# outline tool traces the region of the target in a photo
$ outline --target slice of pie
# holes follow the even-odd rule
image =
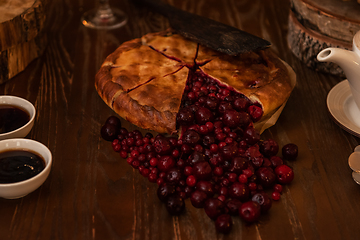
[[[255,124],[260,120],[267,119],[286,102],[293,88],[287,67],[269,50],[248,53],[233,57],[210,49],[184,38],[170,30],[162,32],[148,34],[140,38],[123,43],[119,48],[107,57],[96,76],[95,86],[101,98],[120,116],[130,122],[144,129],[152,130],[161,133],[175,133],[179,127],[197,128],[209,121],[225,121],[230,125],[239,124],[239,115],[233,112],[245,112]]]

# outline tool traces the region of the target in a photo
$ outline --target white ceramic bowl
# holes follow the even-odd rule
[[[46,146],[39,142],[29,139],[20,138],[16,139],[9,139],[0,141],[0,152],[11,150],[29,150],[37,154],[42,157],[45,161],[45,168],[38,174],[29,179],[23,181],[12,183],[6,183],[0,184],[0,197],[10,199],[14,199],[22,197],[32,192],[42,185],[47,178],[50,172],[52,163],[52,155],[50,151]]]
[[[32,103],[24,99],[19,97],[6,95],[2,95],[1,97],[0,95],[0,105],[10,105],[17,106],[25,110],[29,113],[30,117],[30,119],[26,124],[21,127],[10,132],[0,134],[0,140],[2,140],[12,138],[21,138],[26,137],[32,128],[34,124],[34,121],[36,112],[35,108]]]

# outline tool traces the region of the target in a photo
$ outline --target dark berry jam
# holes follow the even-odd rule
[[[15,106],[7,105],[0,105],[0,134],[10,132],[23,126],[30,120],[30,116],[28,112],[23,109],[19,108]]]
[[[35,153],[29,151],[21,150],[11,150],[5,151],[0,153],[0,183],[13,183],[22,181],[30,178],[40,173],[45,167],[45,163],[44,159]]]

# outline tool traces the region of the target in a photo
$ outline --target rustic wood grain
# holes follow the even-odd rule
[[[277,124],[264,132],[262,138],[274,138],[281,146],[289,142],[295,142],[299,147],[300,153],[298,159],[290,163],[296,174],[293,183],[285,188],[280,201],[273,203],[272,209],[255,224],[246,224],[235,216],[233,231],[227,236],[215,232],[214,223],[207,217],[202,209],[194,209],[188,201],[185,213],[178,217],[171,217],[156,196],[156,185],[150,183],[134,170],[112,150],[110,143],[101,139],[99,131],[106,118],[114,113],[98,96],[94,87],[94,77],[104,59],[123,42],[147,33],[166,29],[169,25],[163,16],[134,6],[130,1],[109,1],[112,5],[123,9],[129,16],[129,23],[121,29],[109,31],[98,31],[84,28],[80,23],[81,13],[95,6],[94,1],[74,0],[53,0],[49,6],[46,32],[48,37],[48,46],[42,56],[30,63],[26,69],[6,83],[0,85],[0,94],[10,94],[23,97],[34,103],[37,110],[35,126],[28,137],[42,142],[50,148],[54,158],[52,170],[48,179],[39,189],[23,198],[15,200],[0,199],[0,239],[24,240],[43,239],[137,239],[141,240],[244,239],[356,239],[360,234],[358,225],[360,188],[351,178],[351,171],[346,160],[360,140],[342,129],[333,122],[327,111],[326,98],[328,91],[339,82],[341,78],[316,72],[305,65],[289,50],[287,41],[289,0],[262,1],[258,0],[201,0],[197,1],[183,0],[169,0],[168,3],[185,10],[205,16],[242,29],[270,41],[274,51],[297,72],[297,84]],[[131,130],[137,128],[123,120],[123,125]]]
[[[0,3],[0,70],[0,83],[3,83],[25,69],[29,63],[42,54],[46,46],[46,36],[42,32],[46,17],[45,11],[47,0],[27,0],[23,1],[15,0],[13,1],[5,0]]]

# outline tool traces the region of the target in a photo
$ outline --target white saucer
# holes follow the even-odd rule
[[[352,96],[349,84],[347,80],[344,80],[333,87],[329,92],[327,98],[327,106],[329,111],[336,123],[342,127],[342,128],[350,133],[355,136],[360,137],[360,111],[357,107]]]

